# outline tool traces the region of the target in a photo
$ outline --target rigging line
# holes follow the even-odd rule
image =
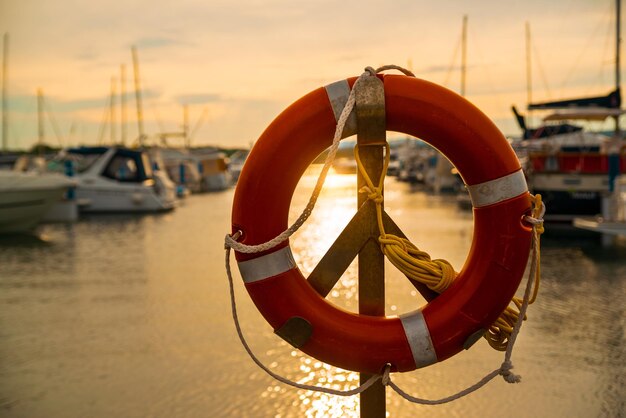
[[[533,61],[537,63],[537,68],[539,69],[540,77],[548,100],[552,100],[553,96],[548,83],[539,52],[538,48],[534,40],[536,37],[531,41],[532,50],[536,59]],[[564,32],[565,22],[572,21],[573,11],[573,6],[574,0],[570,0],[566,6],[560,3],[557,8],[563,12],[558,20],[558,28],[555,24],[551,26],[556,29],[555,32],[560,33]],[[548,37],[547,48],[543,48],[551,51],[559,48],[555,45],[555,41],[556,37]]]
[[[534,53],[534,58],[533,62],[536,62],[539,70],[541,80],[545,91],[546,91],[548,99],[552,101],[552,94],[546,76],[538,49],[534,41],[531,38],[531,46]]]
[[[44,107],[52,126],[54,132],[58,142],[61,147],[63,147],[65,141],[61,133],[61,131],[55,117],[50,104],[48,100],[44,99],[43,104],[44,102]]]
[[[611,45],[611,41],[613,38],[613,32],[616,28],[612,25],[608,24],[606,27],[606,32],[604,38],[604,43],[601,58],[603,64],[609,63],[611,64],[615,64],[616,58],[615,54],[610,52]],[[600,65],[598,69],[598,79],[601,84],[604,84],[605,80],[605,69],[604,65]],[[616,4],[612,2],[612,5],[607,12],[608,16],[606,20],[608,21],[613,17],[617,17]],[[608,57],[606,60],[603,58]]]
[[[99,129],[98,138],[98,142],[97,140],[98,145],[102,145],[105,133],[109,124],[109,118],[110,114],[109,110],[111,97],[109,95],[106,100],[106,104],[105,104]]]
[[[583,48],[578,48],[579,52],[573,64],[563,80],[559,88],[562,92],[566,88],[570,81],[573,75],[578,69],[583,56],[587,57],[589,55],[587,53],[591,45],[597,38],[598,33],[601,27],[611,25],[606,25],[604,18],[607,15],[605,14],[602,19],[599,19],[592,33],[588,38]],[[608,8],[608,14],[612,11],[611,7]]]
[[[553,2],[556,8],[554,12],[558,13],[558,19],[552,19],[551,22],[558,21],[558,26],[554,24],[550,24],[550,26],[553,30],[553,33],[563,33],[566,27],[567,23],[573,21],[574,11],[574,3],[579,0],[569,0],[568,4],[563,4],[565,1]],[[556,45],[558,37],[554,36],[548,36],[548,50],[552,51],[559,49],[559,45]]]
[[[453,70],[460,47],[462,39],[459,37],[453,54],[452,59],[448,67],[448,68],[445,79],[442,84],[442,85],[448,87],[449,89],[449,84],[452,71]]]
[[[148,105],[151,109],[154,114],[156,120],[159,127],[159,132],[161,133],[166,133],[162,119],[158,110],[152,101]]]
[[[487,82],[486,84],[488,89],[496,103],[497,109],[507,108],[501,101],[501,95],[495,88],[493,81],[498,79],[498,77],[494,77],[490,70],[491,65],[487,65],[486,61],[483,55],[481,45],[473,30],[469,28],[468,34],[468,38],[470,38],[475,49],[479,64],[481,64],[481,68],[480,71],[484,71],[487,76]]]

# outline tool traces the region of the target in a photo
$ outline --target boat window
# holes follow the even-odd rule
[[[65,161],[69,160],[74,162],[74,169],[76,173],[81,173],[86,171],[100,158],[102,154],[67,153],[48,162],[47,166],[47,170],[52,172],[65,173],[66,170],[65,165]]]
[[[105,169],[103,175],[112,179],[123,182],[139,182],[143,180],[142,176],[140,175],[136,161],[132,156],[118,155],[113,157]]]
[[[70,154],[70,158],[72,156],[76,164],[76,169],[75,167],[76,172],[80,173],[85,171],[89,169],[101,156],[100,154],[88,154],[82,155],[74,154]]]

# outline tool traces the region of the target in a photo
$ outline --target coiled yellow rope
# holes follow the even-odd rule
[[[421,250],[408,240],[385,232],[382,214],[383,210],[382,206],[383,200],[382,192],[385,175],[389,164],[390,156],[389,144],[386,144],[385,160],[382,172],[377,186],[374,185],[361,162],[357,144],[354,149],[357,166],[366,183],[358,192],[367,193],[368,198],[374,202],[376,207],[377,222],[380,234],[378,240],[383,253],[395,267],[411,279],[418,281],[437,293],[442,293],[449,287],[456,278],[458,274],[448,261],[440,259],[432,260],[429,254]],[[513,328],[519,316],[519,311],[522,305],[522,299],[514,297],[511,302],[516,306],[509,306],[489,328],[484,335],[491,347],[499,351],[505,351]],[[537,296],[540,278],[539,262],[534,276],[534,289],[529,304],[533,303]],[[533,218],[539,219],[542,206],[541,196],[536,194],[534,203]],[[538,245],[538,237],[543,231],[543,224],[538,224],[533,230]],[[537,247],[537,258],[539,258],[539,247]]]
[[[496,321],[488,329],[484,336],[492,347],[499,351],[505,351],[513,328],[518,319],[520,310],[523,302],[523,298],[513,297],[512,302],[516,307],[508,306]],[[533,229],[533,237],[536,247],[536,268],[533,280],[533,292],[531,297],[528,301],[529,305],[535,302],[537,297],[540,280],[540,236],[544,231],[543,223],[537,223]],[[541,194],[536,194],[534,197],[532,218],[539,219],[544,215],[541,212],[543,207]],[[526,320],[527,316],[522,319]]]

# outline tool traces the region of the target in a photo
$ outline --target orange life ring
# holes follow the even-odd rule
[[[424,139],[451,160],[468,186],[474,208],[474,235],[468,258],[454,283],[442,294],[417,311],[396,317],[374,317],[347,312],[326,301],[307,282],[294,261],[288,241],[264,253],[248,254],[236,252],[236,259],[247,290],[258,309],[273,328],[278,329],[293,317],[303,318],[312,325],[312,334],[300,350],[320,360],[345,369],[376,374],[389,362],[393,371],[408,371],[444,360],[458,353],[480,331],[489,327],[508,305],[520,282],[529,255],[532,228],[521,219],[531,211],[531,200],[519,162],[511,147],[495,125],[477,108],[457,94],[429,82],[407,76],[387,75],[381,77],[384,82],[387,130],[401,132]],[[242,231],[242,244],[255,245],[271,240],[287,228],[290,202],[299,179],[314,158],[331,145],[336,122],[356,78],[351,78],[317,89],[298,100],[280,114],[269,126],[254,145],[239,178],[234,198],[232,216],[233,233]],[[355,125],[344,128],[344,137],[355,134]]]

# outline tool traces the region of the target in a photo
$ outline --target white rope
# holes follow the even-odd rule
[[[522,304],[518,318],[513,328],[505,353],[504,360],[499,368],[494,370],[473,385],[455,394],[439,399],[433,400],[414,397],[407,393],[391,381],[390,377],[383,376],[383,385],[388,385],[397,393],[405,399],[413,403],[428,405],[435,405],[447,403],[461,398],[481,388],[500,374],[507,383],[519,383],[522,376],[512,373],[513,365],[511,359],[514,345],[519,334],[529,303],[534,278],[538,264],[539,234],[537,230],[538,226],[543,224],[543,215],[545,212],[545,206],[542,202],[542,207],[540,216],[536,218],[525,216],[524,219],[533,225],[532,258]]]
[[[521,328],[528,306],[534,276],[537,266],[537,250],[539,242],[539,235],[536,231],[536,227],[533,227],[533,254],[522,305],[520,309],[520,314],[511,334],[505,354],[504,360],[499,368],[494,370],[473,385],[455,394],[439,399],[433,400],[415,397],[410,395],[393,382],[390,375],[390,364],[386,365],[382,375],[375,375],[358,387],[351,390],[342,391],[324,387],[300,384],[276,374],[264,365],[254,354],[250,348],[242,332],[238,318],[232,273],[230,267],[230,248],[226,247],[225,263],[229,284],[232,314],[239,339],[250,357],[262,370],[275,379],[283,383],[300,389],[325,393],[340,396],[353,396],[361,393],[374,384],[378,379],[382,379],[382,385],[390,387],[404,399],[413,403],[428,405],[436,405],[451,402],[468,395],[481,388],[497,376],[501,375],[507,383],[517,383],[521,382],[521,376],[512,373],[513,366],[511,358],[514,345]],[[527,221],[540,225],[544,220],[527,217]]]
[[[225,261],[227,274],[229,283],[232,314],[238,336],[244,348],[250,357],[262,370],[275,379],[283,383],[300,389],[325,393],[340,396],[351,396],[359,394],[366,390],[382,377],[380,374],[373,376],[360,386],[351,390],[343,391],[325,387],[301,384],[281,376],[275,373],[265,366],[254,354],[248,344],[242,332],[239,321],[237,312],[233,281],[230,266],[230,248],[225,248]]]
[[[326,178],[328,171],[334,160],[345,124],[355,104],[355,89],[362,78],[375,75],[382,71],[393,69],[400,71],[406,75],[415,77],[412,72],[396,65],[386,65],[376,69],[366,67],[364,72],[356,80],[339,118],[330,150],[309,201],[301,214],[291,226],[276,237],[264,243],[255,245],[246,245],[236,241],[241,235],[241,230],[232,235],[227,234],[225,238],[225,265],[229,283],[232,314],[238,336],[244,348],[250,357],[262,370],[275,379],[283,383],[300,389],[325,393],[340,396],[350,396],[362,393],[381,378],[383,386],[389,386],[401,396],[410,402],[428,405],[435,405],[450,402],[465,396],[481,388],[495,377],[501,374],[507,383],[519,383],[522,377],[511,372],[513,366],[511,361],[512,351],[528,307],[533,280],[537,266],[539,241],[538,226],[542,224],[546,206],[542,204],[542,210],[537,219],[526,215],[524,219],[533,225],[532,258],[529,274],[520,313],[509,339],[503,362],[499,368],[488,374],[475,384],[453,395],[435,400],[414,397],[408,394],[393,382],[390,375],[391,364],[387,364],[381,374],[374,375],[359,387],[350,390],[342,391],[324,387],[301,384],[278,375],[265,366],[254,354],[247,343],[240,326],[237,311],[233,280],[230,265],[230,249],[243,253],[257,253],[271,249],[286,240],[300,228],[312,213]]]
[[[226,235],[225,240],[226,245],[238,252],[243,253],[256,253],[266,251],[275,247],[286,240],[291,236],[301,227],[311,214],[314,208],[326,178],[328,172],[336,156],[342,133],[348,118],[355,105],[355,91],[357,86],[364,77],[374,76],[380,72],[393,69],[400,71],[406,75],[415,77],[412,72],[396,65],[386,65],[375,69],[371,67],[366,67],[364,72],[357,78],[350,93],[347,101],[338,119],[334,135],[333,141],[323,167],[310,198],[305,208],[301,214],[291,226],[276,237],[264,243],[253,245],[247,245],[237,242],[231,235]]]
[[[383,376],[379,374],[375,375],[355,389],[343,391],[318,386],[304,385],[278,375],[265,366],[254,354],[247,343],[241,329],[237,313],[232,274],[230,266],[230,248],[242,253],[256,253],[268,250],[278,245],[290,237],[301,227],[311,214],[319,196],[329,170],[335,158],[343,130],[349,116],[355,105],[355,90],[360,81],[365,77],[374,76],[379,72],[391,69],[397,69],[405,74],[413,76],[412,72],[393,65],[387,65],[375,70],[371,67],[367,67],[363,73],[356,80],[338,120],[332,144],[309,201],[301,214],[291,226],[276,237],[264,243],[255,245],[246,245],[236,241],[241,235],[241,230],[232,235],[225,235],[225,264],[230,287],[231,309],[238,336],[244,348],[253,361],[264,371],[273,378],[288,385],[301,389],[326,393],[341,396],[350,396],[362,393]]]

